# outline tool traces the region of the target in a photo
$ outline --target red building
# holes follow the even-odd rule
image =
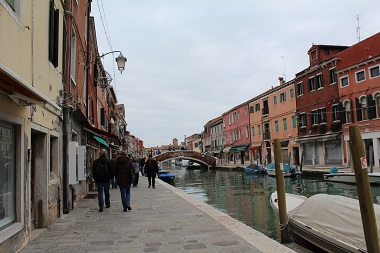
[[[368,165],[371,161],[374,166],[379,166],[380,153],[380,32],[356,44],[336,55],[336,70],[338,77],[337,81],[340,95],[341,109],[341,116],[340,120],[343,124],[343,129],[344,144],[343,149],[345,165],[350,165],[349,134],[349,126],[354,125],[358,125],[364,142],[367,155]],[[373,155],[369,156],[371,148],[373,151]]]
[[[308,51],[310,66],[297,74],[294,80],[297,93],[296,105],[296,109],[298,117],[298,137],[295,142],[300,143],[300,150],[303,155],[303,164],[311,166],[338,166],[343,164],[341,130],[341,125],[338,114],[340,106],[338,83],[336,72],[337,53],[341,52],[348,48],[344,46],[319,45],[313,45]]]

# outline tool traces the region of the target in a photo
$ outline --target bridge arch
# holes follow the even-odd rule
[[[196,161],[206,166],[216,167],[216,158],[210,155],[193,151],[191,150],[180,150],[178,151],[169,151],[153,157],[159,162],[161,162],[172,159],[183,158],[190,160]]]

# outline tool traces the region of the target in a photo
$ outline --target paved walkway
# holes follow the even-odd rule
[[[156,189],[147,188],[147,179],[143,177],[137,188],[131,188],[131,205],[133,210],[129,212],[122,212],[119,189],[111,189],[111,208],[105,209],[103,213],[98,213],[97,199],[82,199],[71,212],[62,216],[54,225],[46,229],[23,249],[21,253],[72,252],[126,252],[130,253],[159,252],[168,252],[175,253],[186,252],[209,253],[239,253],[243,252],[258,253],[262,252],[271,253],[296,252],[291,249],[271,239],[251,228],[182,191],[160,180],[156,180]]]

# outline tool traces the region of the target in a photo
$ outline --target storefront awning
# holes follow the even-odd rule
[[[240,145],[238,146],[234,146],[230,148],[230,152],[245,151],[247,149],[248,145]]]
[[[84,127],[84,131],[85,130],[93,134],[101,137],[106,139],[115,140],[119,141],[119,137],[118,136],[108,132],[102,130],[94,127],[87,123]]]
[[[93,136],[94,140],[95,139],[100,143],[109,148],[109,146],[108,142],[101,138],[97,136]]]
[[[249,149],[250,151],[259,150],[260,147],[249,147]]]
[[[7,67],[4,64],[0,63],[0,92],[10,97],[16,104],[20,105],[24,105],[35,104],[44,105],[48,104],[56,110],[62,111],[60,106],[59,106],[38,90]]]

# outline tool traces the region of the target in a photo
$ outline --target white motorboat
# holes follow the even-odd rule
[[[359,204],[358,200],[336,195],[320,194],[314,195],[309,198],[302,196],[286,193],[286,202],[289,231],[290,234],[296,242],[315,252],[334,252],[332,253],[355,252],[359,253],[367,252]],[[270,203],[275,212],[278,214],[278,205],[277,192],[273,192],[270,197]],[[374,204],[374,208],[378,225],[380,222],[380,205]]]
[[[291,166],[288,166],[290,165],[284,163],[283,166],[283,173],[284,177],[290,177],[294,176],[301,175],[301,173],[295,165]],[[265,171],[267,172],[268,176],[276,176],[275,163],[271,163],[265,166]]]
[[[339,172],[335,173],[323,174],[323,176],[326,181],[333,182],[349,183],[356,184],[355,173],[351,172]],[[380,173],[376,172],[372,172],[374,173],[368,173],[369,179],[371,184],[380,184]]]

